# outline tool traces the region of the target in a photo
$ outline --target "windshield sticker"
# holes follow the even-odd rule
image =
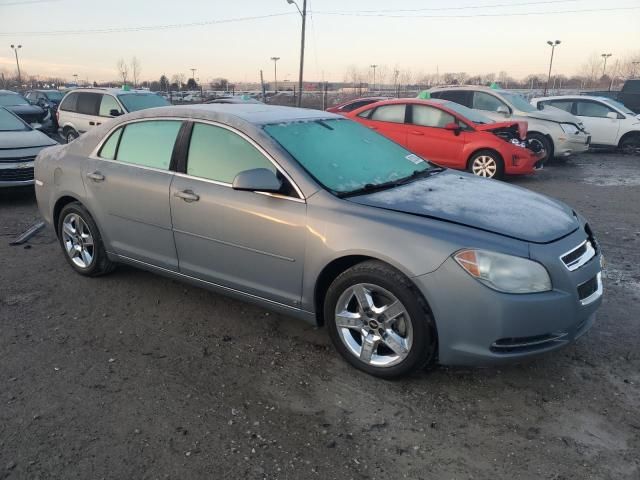
[[[405,158],[415,164],[419,164],[424,162],[424,160],[414,154],[410,154],[406,156],[405,157]]]

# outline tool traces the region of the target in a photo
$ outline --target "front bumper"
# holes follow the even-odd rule
[[[583,133],[573,135],[565,134],[554,139],[554,157],[567,157],[571,155],[587,151],[590,147],[591,139],[590,135]]]
[[[550,245],[531,245],[531,257],[546,266],[552,279],[553,291],[533,294],[506,294],[490,289],[470,276],[450,257],[434,272],[413,278],[425,296],[432,310],[438,331],[439,363],[446,365],[462,365],[485,366],[513,362],[536,356],[566,346],[584,334],[594,324],[596,312],[602,301],[602,284],[586,298],[581,299],[577,287],[597,278],[601,283],[599,251],[592,259],[575,271],[569,271],[560,260],[560,256],[585,240],[584,229]]]
[[[505,173],[509,175],[524,175],[533,173],[537,169],[541,168],[541,161],[547,153],[543,149],[540,153],[535,153],[530,150],[523,148],[519,148],[517,149],[513,148],[509,159],[505,163]]]

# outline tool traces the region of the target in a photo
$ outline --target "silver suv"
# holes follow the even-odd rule
[[[429,90],[430,97],[449,100],[480,111],[487,116],[497,121],[512,120],[522,120],[528,122],[528,130],[527,139],[532,143],[538,143],[548,154],[542,161],[555,157],[566,157],[572,154],[588,150],[590,142],[590,135],[585,131],[584,126],[580,120],[569,113],[558,111],[540,111],[535,108],[521,95],[515,92],[480,86],[446,86],[444,87],[435,87]]]
[[[128,90],[112,88],[89,88],[72,90],[65,95],[57,111],[57,117],[60,133],[67,143],[71,142],[81,134],[111,118],[134,111],[150,108],[171,105],[168,101],[159,95],[143,90]]]

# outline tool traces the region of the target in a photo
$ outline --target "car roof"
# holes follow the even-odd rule
[[[218,121],[229,124],[242,123],[256,125],[302,121],[310,121],[322,119],[344,119],[343,116],[318,110],[250,103],[230,104],[207,104],[172,106],[158,107],[146,109],[131,113],[119,118],[128,119],[174,117]]]
[[[574,95],[561,95],[557,96],[537,97],[533,98],[532,101],[560,100],[578,99],[595,100],[603,101],[604,100],[615,100],[605,97],[601,96],[585,95],[576,94]]]
[[[116,95],[129,94],[149,94],[156,95],[156,93],[147,90],[133,89],[129,90],[125,90],[121,88],[105,87],[80,87],[80,88],[69,89],[67,93],[78,92],[101,93],[108,93]]]

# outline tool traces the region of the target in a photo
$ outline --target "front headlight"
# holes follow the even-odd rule
[[[498,291],[508,293],[532,293],[549,291],[552,287],[550,278],[546,269],[540,264],[525,258],[483,250],[463,250],[453,255],[456,262],[469,274],[487,286]]]
[[[569,123],[561,123],[560,125],[563,131],[567,134],[574,135],[579,133],[580,131],[576,125]]]

